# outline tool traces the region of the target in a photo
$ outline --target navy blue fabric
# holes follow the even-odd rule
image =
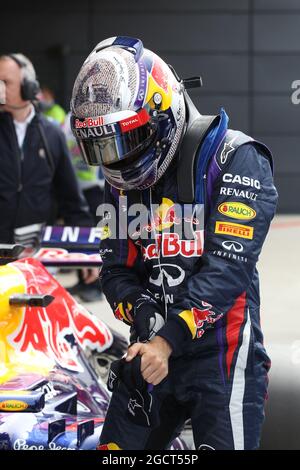
[[[218,363],[218,353],[212,348],[207,348],[206,352],[170,359],[168,378],[155,387],[152,393],[158,413],[158,420],[159,424],[152,428],[138,425],[128,419],[127,410],[130,393],[122,384],[113,394],[100,438],[100,444],[116,443],[121,449],[132,450],[151,449],[156,450],[169,448],[173,440],[182,430],[187,419],[191,420],[195,448],[201,450],[231,450],[237,448],[235,424],[230,408],[230,402],[232,394],[234,366],[231,374],[228,378],[225,368],[220,370]],[[264,406],[267,390],[267,372],[266,365],[261,360],[252,361],[256,354],[256,348],[252,340],[249,352],[249,359],[245,373],[244,396],[241,403],[235,403],[242,411],[243,429],[239,430],[239,437],[245,450],[259,449],[259,440],[264,419]],[[209,341],[214,342],[212,330],[207,334],[211,337]]]
[[[188,278],[187,282],[181,287],[172,306],[168,312],[168,323],[177,322],[183,323],[178,315],[182,311],[195,307],[202,308],[201,301],[207,302],[212,305],[214,311],[224,315],[233,305],[236,299],[245,291],[250,293],[252,287],[258,290],[258,279],[254,276],[256,264],[271,221],[275,213],[277,198],[277,193],[273,183],[273,178],[268,160],[260,155],[251,143],[238,148],[225,174],[245,176],[261,182],[261,189],[251,188],[257,197],[255,201],[240,197],[230,196],[220,194],[221,188],[232,188],[238,191],[245,191],[246,187],[239,184],[230,185],[222,180],[222,173],[216,183],[212,198],[213,204],[205,229],[205,249],[201,261],[201,267],[198,272]],[[257,212],[255,219],[248,221],[242,221],[229,218],[218,211],[220,204],[231,201],[245,203]],[[253,239],[236,238],[229,235],[215,233],[216,222],[237,223],[253,228]],[[227,251],[223,249],[222,242],[233,240],[243,245],[243,251],[236,259],[222,256]],[[172,340],[168,334],[168,324],[161,333],[167,339]],[[255,299],[255,304],[259,309],[259,299]],[[241,261],[241,255],[247,261]],[[210,325],[206,324],[204,329]]]
[[[250,295],[253,289],[258,291],[258,280],[255,276],[255,267],[271,221],[275,213],[278,195],[273,183],[273,177],[269,157],[259,152],[254,140],[239,147],[230,155],[225,170],[219,169],[219,175],[215,176],[213,192],[209,201],[210,209],[205,221],[205,240],[203,256],[185,257],[180,253],[165,258],[160,254],[160,264],[172,264],[185,272],[184,281],[179,285],[171,286],[164,282],[164,290],[151,282],[152,270],[157,270],[158,258],[143,260],[142,253],[155,244],[154,239],[135,241],[128,239],[113,240],[109,238],[101,241],[100,250],[103,261],[101,276],[104,293],[113,309],[120,302],[132,292],[150,292],[157,301],[164,305],[165,297],[169,300],[168,309],[168,321],[159,334],[169,341],[175,353],[179,353],[183,345],[190,347],[191,342],[203,342],[203,338],[192,340],[191,333],[185,322],[179,315],[183,311],[195,308],[203,308],[202,302],[210,304],[215,314],[224,316],[234,304],[236,299],[245,291]],[[155,187],[143,192],[127,191],[128,210],[133,203],[142,202],[150,208],[150,200],[154,204],[161,204],[163,198],[167,198],[176,203],[178,199],[176,180],[176,159]],[[255,211],[256,215],[253,220],[245,221],[231,218],[219,212],[218,207],[225,202],[241,202]],[[253,232],[253,238],[247,239],[216,233],[216,222],[235,223],[250,227]],[[237,256],[229,257],[221,243],[232,240],[241,244],[244,251]],[[118,192],[106,185],[105,200],[115,206],[118,214]],[[135,259],[132,266],[126,265],[130,251],[135,253]],[[247,181],[253,182],[258,181],[259,189],[247,184]],[[240,179],[231,184],[228,179],[233,179],[237,174]],[[259,299],[255,299],[255,305],[259,309]],[[204,328],[212,328],[211,324],[205,323]],[[197,184],[203,183],[197,180]]]
[[[256,265],[272,219],[275,213],[278,195],[274,186],[270,154],[265,147],[238,132],[242,144],[233,149],[220,139],[227,126],[225,113],[217,129],[211,132],[200,154],[206,162],[199,162],[196,186],[197,198],[205,202],[205,241],[202,255],[186,255],[187,245],[181,244],[178,252],[164,256],[161,248],[159,258],[154,256],[155,240],[115,240],[107,238],[101,242],[100,249],[103,258],[102,279],[103,290],[112,308],[126,297],[147,291],[161,305],[162,311],[166,306],[167,322],[157,334],[170,342],[172,352],[167,379],[154,388],[158,398],[162,425],[152,432],[129,426],[124,415],[124,397],[122,391],[114,392],[100,443],[117,442],[120,447],[128,449],[147,448],[159,449],[167,446],[189,416],[192,420],[196,448],[232,449],[236,448],[257,449],[264,417],[264,403],[267,391],[267,373],[271,362],[264,348],[260,319],[259,280]],[[142,193],[128,192],[128,210],[133,203],[142,202],[150,209],[150,203],[161,204],[164,198],[177,203],[176,158],[155,187]],[[253,213],[249,220],[235,219],[225,212],[229,203],[242,203]],[[204,321],[195,324],[197,328],[191,328],[182,313],[187,311],[191,321],[193,311],[202,314],[207,310],[208,314]],[[238,236],[217,230],[224,224],[236,224],[245,231]],[[117,194],[106,185],[106,200],[118,209]],[[168,237],[172,227],[156,231],[157,237]],[[202,195],[198,185],[203,183],[203,174],[205,182]]]

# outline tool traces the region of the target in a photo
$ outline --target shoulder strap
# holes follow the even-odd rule
[[[181,202],[186,203],[193,203],[195,198],[195,186],[194,177],[195,161],[199,148],[210,130],[215,126],[219,118],[219,115],[215,116],[203,116],[199,115],[189,126],[186,132],[180,147],[177,171],[177,175],[178,197]]]

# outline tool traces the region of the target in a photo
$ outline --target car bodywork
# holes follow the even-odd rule
[[[0,266],[0,450],[30,450],[95,449],[98,443],[109,402],[110,394],[105,385],[108,368],[111,361],[121,357],[127,349],[127,341],[120,335],[113,332],[98,318],[91,314],[68,293],[37,259],[25,258]],[[172,447],[180,449],[187,447],[182,440],[177,439]]]
[[[73,299],[68,293],[38,261],[29,258],[10,263],[0,268],[1,293],[0,298],[0,345],[0,448],[30,448],[96,448],[110,395],[90,366],[84,351],[96,351],[100,353],[109,350],[113,343],[113,334],[105,324]],[[32,294],[50,294],[55,298],[48,306],[10,305],[10,299],[13,295],[27,293]]]

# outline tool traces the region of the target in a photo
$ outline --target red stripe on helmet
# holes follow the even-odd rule
[[[145,125],[150,120],[150,116],[146,109],[142,109],[140,112],[133,116],[120,121],[119,122],[120,128],[122,133],[127,132],[138,127]]]

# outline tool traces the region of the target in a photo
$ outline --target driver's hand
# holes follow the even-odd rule
[[[128,352],[126,357],[126,361],[129,362],[139,354],[141,357],[141,370],[143,378],[149,383],[155,385],[159,384],[168,374],[168,360],[172,352],[172,349],[168,342],[162,337],[157,336],[147,343],[136,343],[129,347]]]

